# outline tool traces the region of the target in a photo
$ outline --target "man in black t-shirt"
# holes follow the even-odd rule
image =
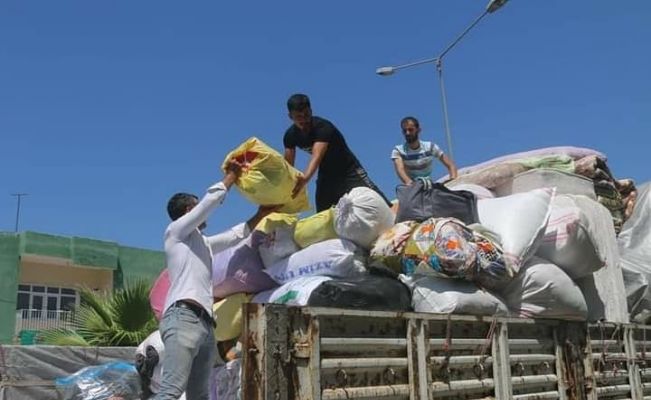
[[[283,140],[285,151],[284,157],[293,166],[295,161],[295,150],[297,146],[312,155],[305,171],[297,180],[292,195],[296,196],[309,181],[318,169],[318,175],[316,189],[316,202],[317,212],[325,210],[336,204],[341,197],[353,188],[363,186],[371,188],[381,195],[390,207],[391,203],[371,180],[363,167],[347,145],[343,136],[337,128],[328,120],[312,115],[311,105],[308,97],[303,94],[294,94],[287,101],[289,116],[294,124],[286,130]]]

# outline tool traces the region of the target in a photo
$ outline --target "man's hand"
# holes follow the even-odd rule
[[[240,176],[242,172],[244,165],[236,160],[232,159],[227,163],[225,176],[222,182],[228,188],[234,183],[235,183]]]
[[[248,226],[251,231],[258,225],[260,221],[270,214],[277,211],[283,206],[281,205],[260,205],[255,215],[248,220],[247,223]]]
[[[295,198],[306,185],[308,181],[303,174],[297,176],[296,182],[294,187],[292,191],[292,198]]]

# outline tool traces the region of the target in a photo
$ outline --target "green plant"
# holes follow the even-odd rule
[[[80,290],[81,304],[75,310],[71,329],[62,328],[45,331],[41,334],[40,342],[53,345],[82,346],[136,346],[159,326],[154,316],[149,303],[149,297],[150,285],[142,281],[137,281],[121,289],[117,289],[113,292],[99,293],[86,289]]]

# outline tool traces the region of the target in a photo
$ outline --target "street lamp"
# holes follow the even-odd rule
[[[15,224],[15,232],[18,232],[19,223],[20,215],[21,201],[22,197],[26,196],[29,194],[27,193],[13,193],[10,195],[17,198],[17,206]]]
[[[453,154],[451,136],[449,125],[446,94],[443,76],[443,57],[476,25],[487,15],[496,11],[506,4],[507,0],[490,0],[482,14],[478,17],[453,41],[436,57],[405,64],[394,66],[386,66],[375,69],[377,74],[383,76],[390,76],[399,70],[430,63],[434,63],[436,67],[438,74],[440,86],[442,102],[442,106],[448,153],[449,157],[453,160]]]

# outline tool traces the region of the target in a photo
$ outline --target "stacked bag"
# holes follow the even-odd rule
[[[412,291],[412,304],[415,311],[480,315],[511,315],[540,318],[587,319],[587,306],[581,290],[563,270],[549,261],[535,256],[548,238],[547,253],[555,256],[547,229],[557,196],[554,188],[542,188],[503,197],[495,197],[484,188],[473,184],[464,184],[463,190],[452,190],[442,185],[417,181],[408,187],[398,187],[398,223],[380,236],[371,251],[369,267],[394,272]],[[573,254],[562,247],[559,258],[564,259],[566,267],[577,277],[591,272],[604,264],[581,266],[582,270],[574,271],[574,261],[581,259],[582,254]],[[566,243],[574,240],[565,236]]]
[[[613,212],[601,205],[590,180],[575,174],[577,161],[589,156],[606,157],[589,149],[564,148],[546,149],[506,157],[463,170],[459,178],[445,184],[421,180],[397,188],[398,205],[391,210],[379,194],[366,187],[355,188],[341,198],[335,207],[302,219],[297,215],[308,208],[307,193],[303,192],[295,199],[281,197],[290,192],[297,173],[280,155],[253,137],[226,158],[237,157],[249,163],[236,185],[243,195],[256,204],[287,204],[282,210],[263,219],[245,240],[213,257],[213,291],[216,301],[213,310],[217,325],[215,336],[220,344],[237,342],[241,333],[243,304],[249,302],[321,307],[356,308],[367,310],[408,311],[485,315],[511,315],[529,318],[600,319],[608,306],[599,293],[601,280],[594,278],[619,265]],[[239,387],[239,358],[224,356],[224,361],[214,372],[214,399],[235,398],[237,393],[226,387]],[[168,274],[163,270],[150,295],[152,307],[159,319],[169,286]],[[632,279],[642,281],[640,272],[630,268]],[[634,247],[630,241],[620,246]]]

